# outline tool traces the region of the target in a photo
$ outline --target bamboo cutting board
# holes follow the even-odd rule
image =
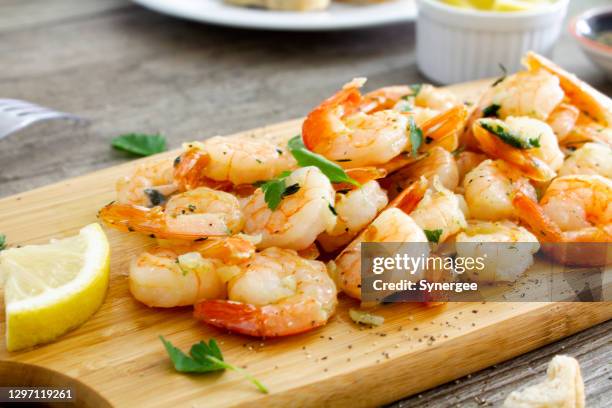
[[[197,406],[370,406],[391,402],[513,357],[612,318],[612,305],[607,303],[459,303],[437,308],[427,308],[414,304],[389,305],[376,312],[386,317],[384,325],[377,328],[357,327],[348,316],[348,308],[358,306],[354,300],[342,297],[336,314],[325,327],[297,336],[262,341],[228,333],[199,323],[191,317],[191,308],[164,310],[149,309],[129,296],[126,277],[129,259],[154,241],[147,238],[107,229],[112,248],[111,281],[106,301],[92,319],[54,343],[21,352],[7,353],[4,340],[0,340],[0,385],[26,383],[74,386],[79,402],[93,406],[113,405],[118,407]],[[96,220],[97,210],[113,199],[115,180],[143,161],[176,156],[176,151],[155,157],[139,160],[0,200],[0,232],[6,234],[10,244],[44,243],[51,238],[74,234],[83,226]],[[174,372],[158,335],[164,336],[183,350],[201,339],[217,338],[226,360],[246,368],[269,388],[270,394],[261,394],[238,374],[230,372],[201,375],[185,375]],[[296,120],[245,132],[256,137],[276,138],[299,133],[301,121]],[[451,87],[465,100],[473,100],[485,84],[481,82]],[[4,331],[4,319],[2,315],[0,329]]]

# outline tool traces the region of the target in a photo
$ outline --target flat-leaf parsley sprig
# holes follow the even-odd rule
[[[222,371],[228,369],[241,373],[244,377],[252,383],[263,393],[269,393],[268,389],[258,380],[244,370],[234,365],[224,361],[222,353],[214,339],[210,339],[207,344],[204,340],[192,345],[188,355],[174,346],[161,335],[160,339],[164,345],[176,371],[186,373],[204,373],[218,371]]]
[[[165,151],[166,149],[166,140],[164,136],[157,134],[152,135],[136,133],[131,133],[127,134],[124,134],[114,138],[111,143],[114,148],[139,156],[148,156]]]
[[[254,183],[256,186],[261,188],[261,189],[264,194],[264,199],[270,209],[274,211],[277,208],[284,197],[297,193],[300,188],[299,182],[289,185],[286,184],[286,179],[292,172],[286,171],[280,174],[277,178],[263,182]]]

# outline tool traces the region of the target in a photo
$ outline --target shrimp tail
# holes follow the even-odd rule
[[[361,104],[363,98],[359,90],[365,81],[362,79],[354,79],[353,81],[345,85],[342,90],[324,101],[311,112],[303,122],[302,133],[303,142],[309,150],[316,151],[318,146],[327,143],[333,136],[333,125],[330,120],[330,113],[335,109],[339,107],[343,107],[343,116],[356,112]]]
[[[455,151],[459,146],[460,137],[465,127],[468,116],[468,110],[463,104],[452,108],[426,121],[420,126],[427,141],[429,141],[428,146],[428,150],[436,146],[439,146],[450,152]]]
[[[388,206],[388,208],[397,208],[408,214],[409,214],[413,211],[424,196],[428,187],[428,182],[424,177],[419,180],[414,182],[400,193]]]
[[[111,202],[99,211],[98,216],[107,226],[125,232],[134,232],[134,231],[152,234],[163,239],[163,228],[165,224],[164,219],[163,212],[160,207],[148,208],[134,205]]]
[[[563,233],[559,227],[547,216],[540,205],[531,198],[524,192],[520,190],[514,194],[513,203],[518,217],[531,231],[538,238],[540,242],[547,243],[558,243],[563,241]]]
[[[205,300],[194,305],[194,316],[195,318],[213,326],[230,330],[230,331],[256,337],[263,337],[266,335],[264,318],[260,309],[252,305],[239,302],[224,300]]]
[[[345,171],[347,175],[357,182],[362,185],[370,181],[375,180],[382,179],[386,177],[388,173],[384,168],[370,167],[360,167],[356,168],[348,169]],[[359,187],[353,184],[348,183],[344,182],[345,183],[336,183],[332,186],[334,186],[335,191],[352,190],[359,188]]]

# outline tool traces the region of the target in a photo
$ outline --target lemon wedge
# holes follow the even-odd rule
[[[99,224],[94,223],[82,228],[78,235],[58,240],[54,240],[45,245],[34,245],[0,251],[0,276],[4,281],[4,292],[6,312],[6,343],[8,351],[12,351],[51,341],[88,320],[102,304],[107,290],[109,278],[110,250],[107,238]]]

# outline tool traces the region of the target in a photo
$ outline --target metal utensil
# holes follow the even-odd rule
[[[50,120],[61,119],[77,122],[86,122],[85,120],[75,115],[63,112],[55,111],[49,108],[24,101],[13,99],[0,99],[0,139],[1,139],[34,123]]]

